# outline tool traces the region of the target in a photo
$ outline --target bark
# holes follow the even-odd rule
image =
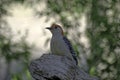
[[[90,75],[84,72],[84,71],[79,68],[80,67],[76,65],[75,62],[72,61],[68,58],[64,56],[59,56],[51,54],[45,54],[38,59],[32,61],[29,67],[29,70],[33,78],[35,78],[37,80],[98,80],[98,78],[97,77],[93,77],[89,76]]]

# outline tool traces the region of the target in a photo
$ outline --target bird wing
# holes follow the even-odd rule
[[[64,36],[63,38],[69,49],[71,54],[72,54],[73,58],[76,62],[77,65],[78,63],[75,51],[74,50],[72,47],[72,46],[69,40]]]

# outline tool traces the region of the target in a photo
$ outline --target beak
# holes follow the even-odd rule
[[[53,28],[49,27],[46,27],[46,29],[51,30]]]

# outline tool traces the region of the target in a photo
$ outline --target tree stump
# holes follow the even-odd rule
[[[45,54],[38,59],[32,61],[29,67],[29,70],[33,78],[35,78],[37,80],[98,80],[98,78],[89,76],[89,75],[79,68],[79,66],[75,65],[75,63],[73,62],[68,58],[64,56],[59,56],[51,54]]]

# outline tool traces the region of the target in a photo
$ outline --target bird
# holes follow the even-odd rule
[[[68,57],[73,60],[74,60],[74,61],[77,66],[78,63],[76,54],[70,42],[66,36],[64,36],[64,32],[61,26],[57,24],[53,23],[50,27],[46,27],[46,29],[50,30],[50,31],[52,34],[51,42],[50,43],[50,47],[52,54],[64,56]]]

